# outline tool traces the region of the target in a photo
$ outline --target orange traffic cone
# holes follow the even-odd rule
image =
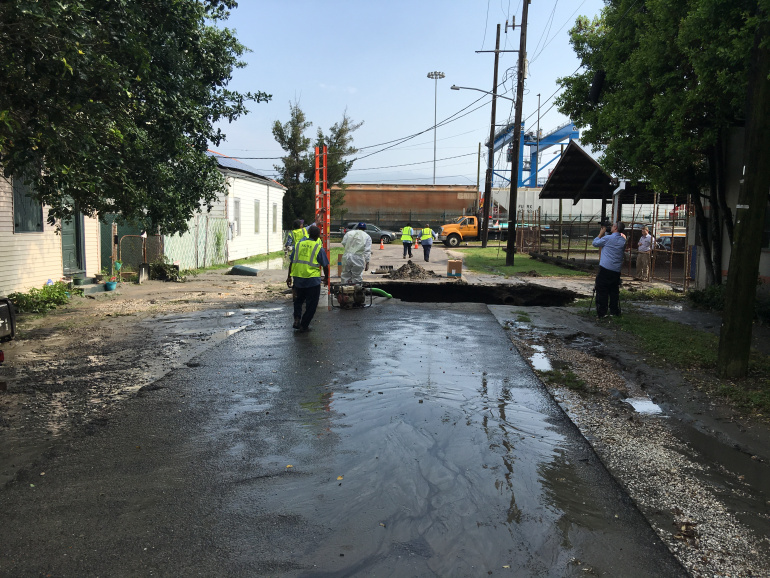
[[[384,242],[381,237],[380,245],[379,249],[382,250],[384,250]]]
[[[417,239],[415,239],[415,243],[414,248],[415,250],[418,249],[418,243]]]

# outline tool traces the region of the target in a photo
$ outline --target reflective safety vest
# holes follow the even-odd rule
[[[412,240],[412,231],[411,227],[405,227],[402,229],[401,240],[405,242],[407,241],[411,242]]]
[[[314,241],[307,237],[298,242],[294,250],[294,257],[292,261],[292,276],[304,278],[321,277],[321,267],[317,257],[322,246],[322,241],[319,239]]]
[[[421,239],[423,240],[428,239],[432,239],[433,237],[433,233],[431,229],[429,228],[423,228],[421,232]]]
[[[303,228],[298,229],[292,230],[291,234],[293,241],[293,245],[297,245],[298,242],[307,236],[307,231]]]

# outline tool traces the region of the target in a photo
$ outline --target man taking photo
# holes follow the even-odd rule
[[[607,315],[609,302],[609,314],[614,315],[621,315],[619,304],[619,293],[620,279],[626,242],[626,238],[623,234],[625,227],[624,223],[618,221],[612,225],[610,234],[606,236],[606,225],[602,225],[599,235],[593,240],[592,245],[601,249],[599,268],[595,283],[597,317],[602,318]]]

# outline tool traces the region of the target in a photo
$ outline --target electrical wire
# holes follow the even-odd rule
[[[354,169],[350,169],[350,172],[355,171],[374,170],[416,165],[433,163],[434,160],[427,160],[429,161],[424,161],[409,163],[394,165],[378,167],[366,168]],[[454,159],[459,158],[470,156],[475,156],[478,154],[474,152],[475,153],[470,153],[437,159],[435,158],[435,162]]]
[[[562,26],[554,33],[553,37],[545,43],[540,51],[531,59],[530,58],[530,63],[534,62],[543,52],[548,45],[554,40],[556,39],[558,33],[568,24],[569,24],[574,16],[578,11],[582,7],[586,0],[583,0],[577,8],[573,12],[568,18]]]

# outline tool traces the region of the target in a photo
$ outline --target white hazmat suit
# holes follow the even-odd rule
[[[341,283],[363,283],[363,272],[370,262],[372,241],[370,236],[365,231],[358,229],[347,231],[342,240],[342,244],[345,250],[342,260],[342,264]]]

